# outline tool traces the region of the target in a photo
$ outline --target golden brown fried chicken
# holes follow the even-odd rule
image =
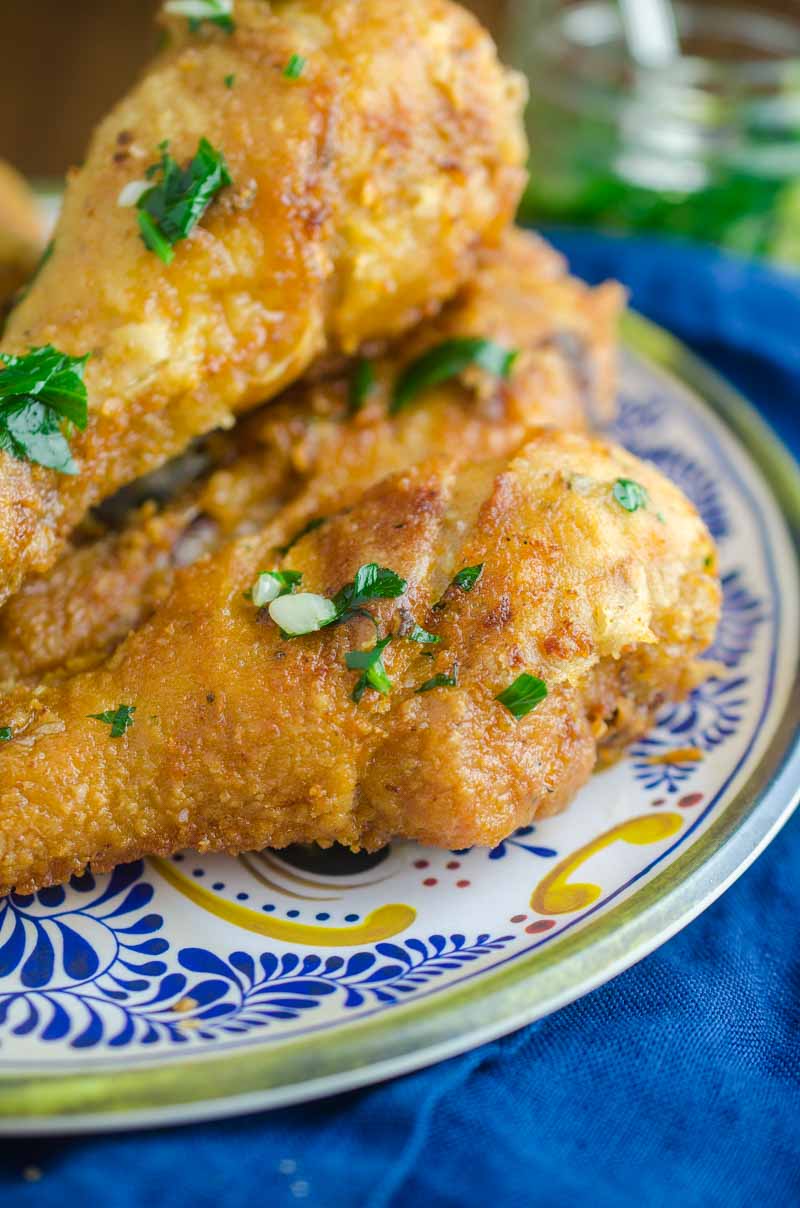
[[[710,537],[689,501],[653,468],[618,448],[578,434],[542,432],[515,454],[483,462],[465,461],[454,451],[388,477],[279,555],[294,532],[299,506],[290,504],[264,530],[179,573],[169,598],[105,665],[35,692],[19,687],[0,703],[0,855],[0,889],[30,890],[66,878],[90,861],[99,870],[147,853],[165,854],[182,847],[234,851],[312,841],[376,848],[399,836],[454,848],[497,842],[515,827],[561,807],[591,773],[600,747],[613,743],[622,717],[628,739],[644,727],[657,702],[681,697],[704,675],[695,658],[712,640],[720,604]],[[292,640],[243,594],[264,568],[302,572],[302,590],[331,598],[369,562],[388,568],[403,579],[398,597],[369,602],[374,623],[360,615]],[[358,704],[352,697],[361,673],[346,666],[347,653],[374,649],[376,630],[394,640],[382,651],[389,694],[365,686]],[[522,717],[497,699],[524,674],[544,683],[548,696]],[[453,583],[458,571],[483,566],[471,589]],[[441,640],[433,647],[410,639],[414,622]]]
[[[73,357],[91,354],[84,376],[89,398],[88,428],[70,441],[79,473],[70,477],[6,454],[0,455],[0,601],[30,573],[45,572],[88,507],[182,450],[193,436],[230,423],[234,415],[274,395],[320,358],[402,332],[435,309],[470,275],[480,244],[494,241],[513,215],[523,180],[522,84],[499,66],[491,40],[472,16],[449,0],[236,0],[231,34],[206,22],[195,32],[183,17],[171,21],[172,40],[134,90],[102,121],[84,165],[70,177],[52,255],[24,302],[11,315],[3,347],[15,355],[48,344]],[[177,202],[194,197],[199,211],[188,216]],[[193,194],[199,177],[211,192]]]
[[[43,248],[43,224],[34,196],[21,176],[7,163],[0,161],[0,320],[3,313],[5,304],[27,280],[34,270]]]
[[[205,481],[192,486],[159,514],[150,503],[123,529],[72,549],[46,576],[32,578],[0,613],[0,682],[54,670],[73,670],[75,661],[105,654],[166,597],[177,569],[243,530],[260,528],[281,505],[304,491],[305,520],[338,507],[390,473],[454,448],[473,459],[504,455],[517,448],[529,431],[542,424],[579,429],[612,415],[615,385],[616,320],[623,300],[620,288],[611,283],[593,291],[567,274],[564,260],[537,236],[514,229],[506,233],[499,248],[484,255],[478,272],[454,303],[375,366],[376,382],[357,415],[350,415],[351,367],[321,383],[295,387],[286,398],[244,421],[209,450],[219,467]],[[402,367],[442,341],[481,335],[520,352],[507,382],[474,371],[434,387],[394,418],[386,415],[392,386]]]

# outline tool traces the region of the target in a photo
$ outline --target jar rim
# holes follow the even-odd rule
[[[788,82],[800,87],[800,55],[786,55],[786,46],[800,34],[800,17],[751,8],[719,4],[696,6],[678,1],[674,7],[679,34],[684,41],[699,36],[736,39],[741,47],[753,46],[753,56],[714,57],[691,53],[681,54],[674,62],[642,69],[663,87],[717,92],[729,89],[760,91],[782,87]],[[617,50],[627,59],[628,66],[637,69],[626,53],[623,21],[617,4],[609,0],[577,0],[565,6],[557,0],[544,0],[536,37],[539,49],[555,58],[567,51],[583,56],[583,64],[573,65],[573,77],[595,86],[603,84],[587,68],[588,58]]]
[[[687,172],[694,172],[698,163],[717,163],[752,176],[791,180],[800,176],[800,58],[723,62],[683,55],[677,64],[644,69],[634,64],[627,51],[621,17],[614,0],[575,0],[566,6],[554,0],[539,0],[540,21],[534,24],[518,10],[520,25],[511,38],[515,53],[530,77],[534,99],[549,112],[561,112],[584,122],[575,126],[582,140],[582,153],[591,158],[600,128],[610,131],[634,157],[638,165],[687,164]],[[721,28],[730,33],[731,6],[707,8]],[[675,12],[685,31],[689,5],[678,0]],[[796,27],[779,22],[768,30],[771,38],[788,29]],[[754,10],[748,7],[737,11],[746,23]]]

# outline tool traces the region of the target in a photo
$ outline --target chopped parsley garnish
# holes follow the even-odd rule
[[[649,501],[648,491],[636,481],[625,478],[618,478],[614,484],[612,491],[613,497],[619,505],[629,512],[634,512],[641,508],[646,508]]]
[[[87,715],[92,719],[97,720],[111,727],[110,738],[118,738],[123,736],[128,728],[134,724],[134,716],[137,706],[119,705],[116,709],[97,714]]]
[[[440,611],[446,608],[449,593],[454,589],[458,589],[468,593],[472,591],[482,576],[485,564],[482,563],[471,567],[464,568],[455,575],[442,599],[433,606],[434,611]]]
[[[396,383],[390,408],[392,414],[399,412],[424,390],[457,376],[470,366],[474,365],[499,378],[508,378],[518,354],[516,350],[509,350],[491,340],[479,338],[461,338],[446,341],[434,347],[407,366]]]
[[[224,77],[224,81],[226,88],[231,89],[233,88],[235,81],[235,74],[231,73]]]
[[[162,143],[159,148],[162,152],[161,160],[147,169],[146,176],[151,182],[160,172],[162,177],[142,194],[137,202],[139,228],[144,244],[166,264],[170,264],[174,256],[173,246],[188,236],[203,216],[217,193],[232,182],[223,154],[214,149],[204,137],[199,143],[197,153],[184,170],[168,153],[167,143]]]
[[[0,353],[0,363],[6,366],[0,373],[0,448],[18,459],[25,459],[66,474],[77,474],[77,467],[71,455],[68,440],[70,426],[84,431],[88,421],[88,405],[83,373],[89,354],[79,358],[67,355],[48,345],[31,348],[27,355],[17,356]]]
[[[524,673],[495,698],[518,720],[523,718],[544,700],[548,694],[546,684],[540,679],[528,673]]]
[[[383,695],[387,695],[391,690],[392,685],[383,663],[383,652],[392,640],[392,634],[377,642],[370,651],[354,651],[346,654],[345,661],[348,669],[363,671],[352,692],[353,702],[359,702],[367,688],[371,687]]]
[[[82,379],[84,367],[89,356],[73,357],[59,351],[50,345],[31,348],[28,354],[20,356],[0,353],[0,361],[5,367],[0,376],[0,402],[5,403],[12,399],[33,398],[54,409],[77,427],[85,427],[87,420],[87,391]]]
[[[287,78],[294,80],[299,79],[303,72],[307,61],[302,55],[295,53],[291,56],[282,74]]]
[[[13,736],[12,728],[5,726],[0,728],[0,742],[10,742]]]
[[[249,593],[249,597],[254,605],[260,608],[265,606],[280,597],[292,593],[302,580],[302,573],[294,571],[271,571],[261,573]]]
[[[277,597],[269,605],[270,616],[280,628],[284,637],[301,636],[350,619],[356,616],[364,616],[375,622],[374,617],[362,607],[372,600],[398,597],[406,591],[407,583],[393,572],[374,563],[368,563],[359,568],[353,581],[345,585],[332,599],[311,593],[302,593]]]
[[[439,673],[423,683],[420,687],[416,689],[416,694],[421,694],[440,687],[458,687],[458,663],[454,663],[450,673]]]
[[[351,583],[345,585],[332,599],[337,612],[337,620],[345,620],[357,614],[370,600],[396,598],[404,594],[408,583],[391,570],[379,567],[376,563],[369,563],[360,567]]]
[[[348,402],[350,414],[355,414],[363,407],[376,385],[376,377],[372,362],[365,358],[359,358],[354,365],[349,387]]]
[[[233,0],[167,0],[164,9],[167,14],[184,16],[188,18],[190,31],[196,32],[204,22],[212,23],[230,34],[235,28],[235,23],[232,16],[233,10]]]
[[[277,551],[280,555],[284,556],[304,537],[322,526],[326,522],[327,517],[318,517],[309,521],[298,531],[294,534],[284,546],[277,547]]]
[[[415,623],[412,629],[406,636],[410,640],[420,644],[438,644],[441,640],[440,636],[432,634],[425,630]]]
[[[472,591],[481,577],[484,569],[484,563],[471,567],[465,568],[456,574],[452,582],[451,586],[462,590],[468,593]]]

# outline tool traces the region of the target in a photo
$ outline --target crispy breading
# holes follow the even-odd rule
[[[2,347],[17,354],[48,343],[71,355],[92,354],[84,375],[89,395],[89,426],[71,441],[80,473],[68,477],[4,454],[0,458],[0,600],[7,598],[27,574],[47,571],[87,508],[181,451],[193,436],[232,422],[233,416],[273,396],[322,356],[341,350],[349,354],[370,339],[396,335],[431,313],[470,275],[481,243],[494,242],[513,215],[525,175],[521,78],[501,68],[489,37],[472,15],[448,0],[237,0],[232,34],[206,23],[194,33],[184,17],[170,22],[171,41],[130,94],[105,118],[92,139],[85,165],[70,175],[52,254],[26,299],[11,315]],[[225,155],[232,178],[167,266],[143,244],[134,207],[120,203],[120,193],[159,160],[164,139],[178,165],[187,166],[203,137]],[[293,53],[306,60],[300,79],[288,79],[285,69]]]
[[[516,448],[532,428],[542,424],[579,429],[613,414],[615,387],[616,325],[623,292],[612,283],[593,290],[568,275],[563,259],[534,234],[512,229],[496,250],[485,253],[476,276],[444,313],[375,364],[376,384],[358,415],[349,416],[350,367],[320,383],[296,387],[286,399],[243,421],[233,432],[216,440],[209,452],[218,469],[158,513],[149,504],[123,529],[71,550],[46,576],[34,577],[0,610],[0,682],[55,670],[73,671],[75,660],[101,657],[142,621],[168,593],[176,570],[246,528],[255,529],[303,489],[307,514],[321,514],[394,471],[456,446],[474,458],[502,455]],[[468,335],[486,336],[520,353],[508,383],[473,372],[435,387],[396,418],[386,416],[391,386],[402,366],[440,341]]]
[[[31,890],[66,878],[89,862],[101,870],[146,853],[166,854],[181,847],[233,851],[313,841],[376,848],[399,836],[455,848],[497,842],[519,825],[562,806],[592,771],[600,746],[612,743],[621,717],[629,740],[660,701],[679,698],[704,676],[695,658],[712,640],[720,599],[711,539],[693,507],[656,469],[622,450],[582,435],[545,430],[515,454],[481,462],[465,461],[456,450],[384,479],[296,543],[283,560],[275,551],[291,537],[302,507],[289,504],[265,529],[180,572],[168,600],[104,665],[35,691],[20,686],[0,703],[0,720],[13,734],[0,748],[0,889]],[[285,641],[275,624],[243,596],[259,571],[271,567],[302,571],[304,589],[330,596],[373,560],[408,580],[405,595],[372,607],[379,633],[395,635],[384,656],[393,691],[385,697],[369,689],[358,704],[350,698],[359,673],[346,669],[345,654],[375,643],[373,624],[360,617],[301,638]],[[549,696],[519,721],[495,698],[524,671],[545,681]],[[108,725],[88,717],[123,705],[135,706],[134,725],[113,739]],[[612,493],[619,478],[636,480],[647,492],[647,505],[628,512]],[[411,618],[441,638],[432,658],[405,636]],[[485,569],[471,593],[449,585],[458,569],[481,564]],[[450,673],[457,663],[457,686],[416,692],[432,675]]]
[[[6,303],[31,275],[42,252],[44,241],[42,219],[33,194],[22,177],[6,162],[0,160],[0,320]]]

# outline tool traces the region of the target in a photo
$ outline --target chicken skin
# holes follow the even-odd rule
[[[217,468],[160,511],[150,502],[123,528],[72,548],[46,576],[33,577],[0,613],[0,683],[54,671],[68,672],[105,654],[148,617],[169,591],[177,570],[241,532],[263,526],[280,507],[303,492],[305,512],[297,523],[338,508],[389,474],[454,448],[473,458],[504,456],[515,450],[533,428],[543,425],[579,430],[613,416],[617,321],[623,293],[613,282],[592,290],[568,275],[563,259],[534,234],[510,229],[497,249],[485,252],[476,275],[442,314],[374,364],[375,383],[352,415],[352,366],[320,382],[295,387],[285,398],[241,422],[233,432],[215,438],[207,453]],[[387,414],[392,385],[406,364],[447,340],[482,335],[519,354],[507,381],[472,370],[425,391],[423,398],[394,416]]]
[[[6,303],[31,275],[42,252],[43,246],[43,224],[32,193],[23,179],[9,164],[0,160],[0,326]]]
[[[183,847],[229,852],[313,841],[374,849],[399,836],[453,848],[496,843],[519,825],[563,807],[591,772],[603,746],[617,747],[645,729],[657,704],[683,696],[705,676],[697,657],[712,640],[720,605],[712,541],[692,505],[654,468],[616,447],[584,435],[544,430],[512,454],[483,461],[465,460],[456,449],[389,476],[299,539],[294,528],[304,509],[298,499],[263,528],[177,574],[172,592],[152,617],[101,666],[33,692],[20,684],[0,704],[0,889],[27,892],[92,866],[100,871],[144,854],[166,854]],[[337,624],[288,639],[269,611],[244,596],[261,571],[302,573],[301,592],[338,600]],[[365,604],[355,587],[361,567],[384,567],[395,587]],[[380,691],[357,669],[381,637]],[[537,691],[520,710],[520,676]],[[292,607],[308,607],[306,595],[283,598]]]
[[[231,424],[235,415],[273,396],[317,362],[402,332],[437,309],[472,274],[480,245],[494,242],[511,219],[522,188],[526,150],[520,117],[524,90],[519,77],[500,67],[491,40],[472,16],[449,0],[236,0],[230,30],[180,17],[165,18],[170,40],[143,79],[98,127],[83,167],[71,174],[51,256],[7,326],[2,351],[20,357],[47,345],[72,358],[90,357],[81,371],[88,396],[87,429],[69,436],[75,473],[60,473],[8,449],[0,455],[0,602],[30,574],[46,572],[89,507],[178,453],[197,435]]]

